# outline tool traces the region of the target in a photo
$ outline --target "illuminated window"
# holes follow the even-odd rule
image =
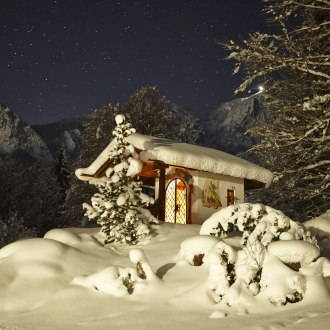
[[[235,203],[235,190],[233,189],[227,189],[227,206],[234,205]]]
[[[171,180],[166,189],[166,196],[165,219],[166,222],[175,223],[186,224],[187,208],[187,191],[185,183],[181,180],[176,178],[176,179]]]

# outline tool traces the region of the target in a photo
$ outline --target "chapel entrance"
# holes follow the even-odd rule
[[[167,186],[166,190],[165,213],[165,222],[184,224],[186,224],[187,212],[187,191],[186,184],[180,178],[176,178],[171,180]]]

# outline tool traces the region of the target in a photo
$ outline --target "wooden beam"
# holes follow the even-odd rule
[[[112,160],[110,159],[107,160],[107,161],[103,163],[95,173],[94,176],[99,178],[100,177],[106,176],[105,175],[106,171],[110,166],[112,164]]]
[[[251,190],[264,188],[266,184],[262,182],[256,180],[248,179],[244,179],[244,189],[247,190]]]
[[[165,205],[166,191],[165,182],[166,184],[165,177],[165,166],[160,166],[159,175],[159,196],[158,194],[159,202],[159,220],[164,221],[165,221]]]

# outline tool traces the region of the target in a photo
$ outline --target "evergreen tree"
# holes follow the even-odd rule
[[[20,180],[20,173],[22,172],[23,168],[22,164],[14,159],[12,158],[6,157],[0,159],[0,213],[1,217],[6,219],[10,217],[12,213],[16,210],[17,201],[16,196],[17,191],[21,190]]]
[[[80,167],[89,166],[108,144],[110,139],[109,133],[115,128],[111,118],[120,113],[124,114],[129,120],[135,128],[138,133],[177,140],[194,144],[203,133],[203,129],[200,124],[199,120],[191,109],[180,108],[172,104],[163,96],[161,96],[159,90],[154,86],[145,86],[134,92],[126,103],[113,105],[109,104],[102,107],[86,117],[83,123],[83,135],[81,152],[79,162]]]
[[[123,104],[121,108],[121,112],[128,116],[138,133],[177,140],[181,142],[195,143],[203,133],[203,129],[197,117],[191,109],[187,108],[183,108],[169,102],[165,97],[160,95],[160,92],[156,86],[145,86],[136,91],[129,99],[127,103]]]
[[[139,89],[129,98],[128,102],[122,105],[121,111],[130,118],[133,125],[139,133],[149,135],[160,137],[173,138],[175,137],[175,130],[172,128],[176,126],[176,116],[169,103],[164,96],[160,96],[159,90],[154,86],[146,86]]]
[[[175,109],[174,107],[177,125],[176,128],[176,135],[175,137],[178,141],[191,144],[196,144],[197,142],[205,132],[203,126],[202,126],[198,117],[196,117],[192,109],[188,108],[181,108]]]
[[[84,216],[84,209],[80,206],[90,199],[90,198],[97,190],[95,186],[87,184],[81,181],[76,177],[75,173],[71,173],[70,178],[70,186],[66,193],[66,199],[65,199],[63,216],[65,219],[65,223],[70,226],[95,226],[97,222],[90,221],[86,221],[86,218]]]
[[[29,164],[23,164],[9,158],[0,159],[0,215],[2,222],[9,226],[6,230],[11,233],[6,236],[15,237],[16,228],[24,227],[35,231],[38,236],[42,236],[50,229],[61,227],[65,225],[63,218],[59,213],[62,207],[65,195],[55,173],[55,167],[53,161],[43,160],[36,160]]]
[[[260,137],[260,143],[252,147],[246,156],[255,158],[275,173],[275,180],[270,188],[254,197],[263,202],[284,211],[294,218],[298,217],[303,220],[323,213],[330,206],[330,178],[329,174],[330,158],[330,103],[329,85],[330,81],[329,66],[330,51],[329,40],[329,15],[330,9],[329,2],[324,0],[303,0],[299,1],[289,0],[278,1],[272,0],[264,0],[266,13],[270,21],[278,27],[278,34],[255,33],[241,43],[230,42],[223,46],[232,53],[227,58],[236,60],[235,73],[244,70],[244,80],[236,92],[242,92],[257,83],[264,83],[263,101],[270,123],[262,123],[249,132]]]
[[[124,115],[116,115],[116,121],[117,125],[113,132],[114,137],[109,155],[113,166],[107,170],[106,177],[99,179],[94,179],[91,183],[95,185],[99,191],[92,198],[92,206],[85,203],[83,206],[89,219],[96,220],[102,227],[101,231],[105,236],[105,243],[116,241],[130,244],[134,244],[141,238],[148,234],[150,230],[150,224],[157,221],[148,210],[143,208],[154,200],[141,192],[141,182],[137,180],[135,176],[141,169],[141,163],[135,157],[134,147],[124,139],[135,131],[130,123],[126,123]]]
[[[18,216],[16,212],[12,213],[11,212],[7,218],[5,218],[2,215],[0,218],[0,248],[17,240],[25,238],[29,238],[36,237],[36,232],[34,228],[29,228],[25,227],[23,218]]]
[[[97,109],[83,120],[82,141],[82,145],[78,162],[75,165],[76,168],[85,167],[89,166],[109,143],[111,139],[111,133],[115,126],[111,119],[118,113],[119,105],[109,104]],[[84,216],[84,212],[81,206],[83,203],[89,200],[90,196],[96,192],[95,186],[88,185],[81,181],[72,173],[69,178],[70,186],[66,193],[66,197],[63,216],[66,218],[65,222],[72,225],[87,225]],[[88,225],[92,225],[90,221]]]
[[[64,195],[63,190],[58,181],[55,171],[54,162],[43,160],[37,160],[29,167],[24,169],[20,174],[19,188],[15,193],[16,206],[14,210],[18,210],[18,215],[23,217],[27,227],[36,227],[37,233],[38,236],[42,236],[51,229],[65,226],[64,220],[59,211],[63,205]]]
[[[64,193],[69,188],[70,184],[69,180],[70,172],[68,168],[69,167],[67,157],[65,150],[63,146],[61,146],[58,151],[57,155],[57,159],[55,163],[55,174],[57,177],[58,182]]]
[[[120,105],[115,105],[109,104],[97,109],[84,119],[83,123],[82,138],[82,145],[79,160],[79,166],[83,167],[85,166],[89,166],[108,144],[110,140],[110,134],[115,126],[112,120],[110,119],[120,112]]]

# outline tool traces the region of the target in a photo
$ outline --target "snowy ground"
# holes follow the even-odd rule
[[[178,261],[181,242],[188,238],[199,235],[200,225],[186,225],[164,224],[156,226],[157,234],[142,244],[134,247],[116,244],[104,248],[92,235],[97,234],[97,229],[83,229],[53,230],[46,234],[46,238],[19,241],[0,249],[0,329],[177,329],[277,329],[281,328],[294,329],[329,329],[330,319],[330,268],[329,263],[330,213],[308,223],[309,228],[319,234],[323,257],[297,273],[306,278],[306,294],[301,302],[284,306],[274,306],[266,298],[266,290],[255,297],[237,291],[235,303],[230,307],[223,303],[216,304],[208,293],[207,284],[209,273],[208,265],[192,266],[184,261]],[[134,279],[136,261],[140,261],[146,272],[147,280],[138,278],[132,294],[128,294],[122,280],[128,274]],[[269,276],[277,271],[293,272],[270,255],[266,272]],[[226,242],[237,246],[237,239],[231,238]],[[148,260],[144,260],[139,249],[143,250]],[[149,264],[157,277],[147,268]],[[181,259],[185,251],[181,251]]]

